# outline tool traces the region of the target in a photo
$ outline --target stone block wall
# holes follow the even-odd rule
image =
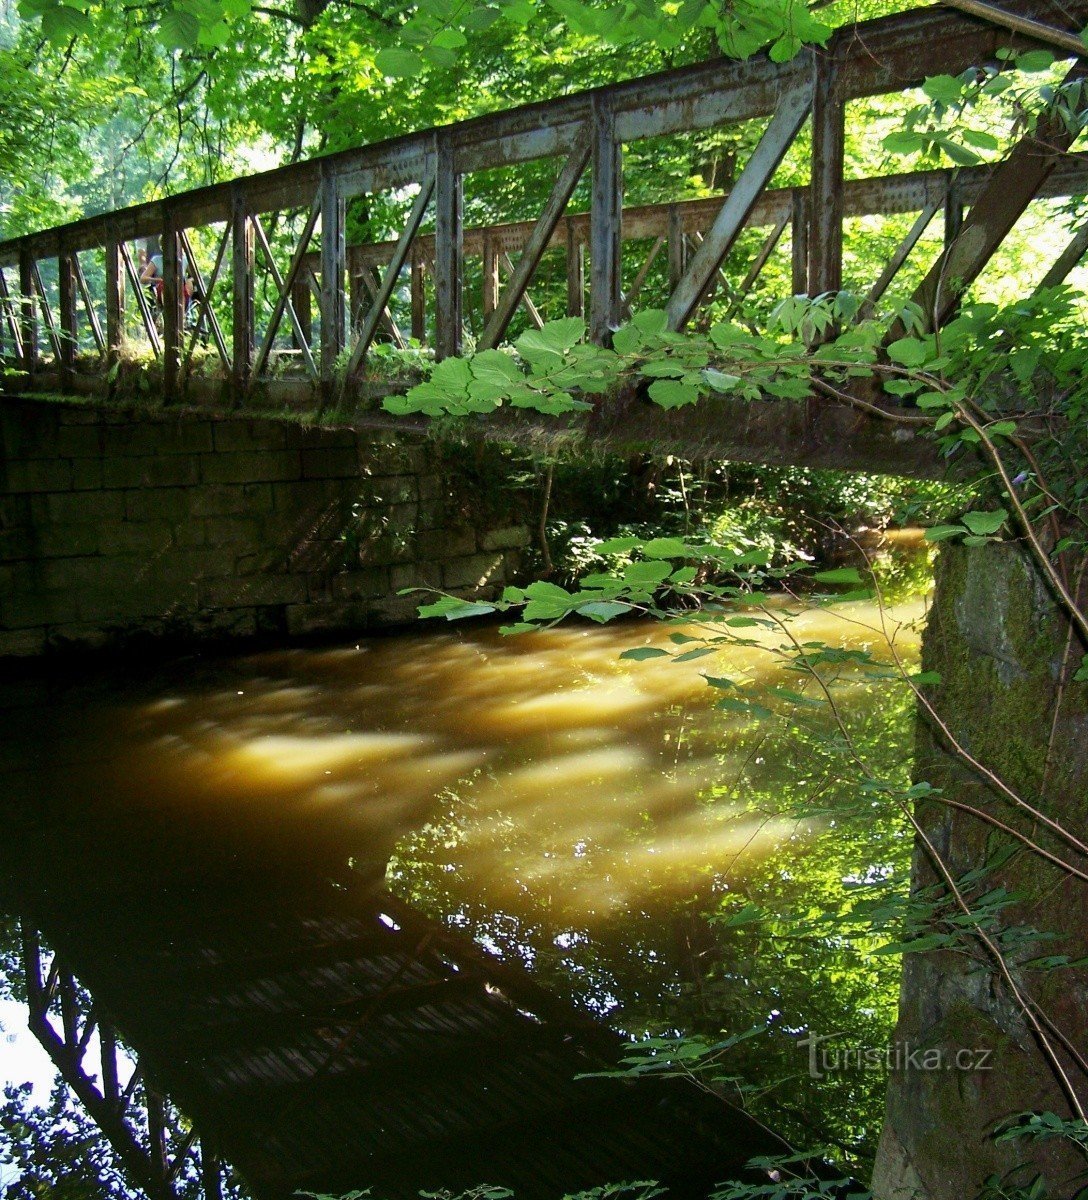
[[[993,784],[974,764],[982,764],[1021,800],[1083,840],[1088,779],[1088,687],[1072,680],[1083,651],[1039,571],[1022,547],[1005,542],[973,547],[941,546],[935,594],[923,640],[923,668],[940,676],[928,689],[929,700],[948,733],[924,713],[919,714],[914,774],[948,799],[920,802],[915,815],[929,845],[917,841],[911,879],[915,890],[945,887],[928,851],[931,846],[970,904],[1000,888],[1012,903],[1000,910],[987,932],[1000,945],[1021,998],[1030,998],[1049,1034],[1064,1079],[1082,1099],[1088,1096],[1088,1072],[1061,1043],[1084,1050],[1088,1018],[1088,883],[1024,848],[1024,838],[1084,874],[1088,859]],[[1073,1114],[1066,1091],[1008,980],[981,946],[941,949],[905,955],[896,1045],[933,1055],[933,1070],[906,1059],[890,1075],[887,1110],[872,1187],[876,1200],[970,1200],[984,1193],[990,1176],[1002,1181],[1001,1196],[1073,1197],[1084,1183],[1084,1157],[1070,1141],[1059,1138],[998,1140],[995,1134],[1025,1111],[1051,1111],[1069,1119]],[[1034,959],[1064,955],[1073,966],[1041,971]],[[1070,579],[1084,579],[1080,565],[1072,564]],[[1043,941],[1023,936],[1027,929],[1046,936]],[[1047,1185],[1036,1194],[1034,1180],[1041,1176]]]
[[[30,656],[62,648],[116,645],[161,636],[183,641],[359,631],[409,622],[423,597],[397,595],[405,587],[441,588],[463,595],[489,595],[520,575],[529,534],[526,517],[534,500],[509,480],[510,462],[496,449],[448,451],[424,440],[305,426],[285,420],[108,410],[50,400],[6,399],[0,407],[0,656]]]

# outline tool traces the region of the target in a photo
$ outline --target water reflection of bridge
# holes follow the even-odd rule
[[[6,900],[21,913],[32,1027],[71,1086],[113,1144],[133,1181],[151,1196],[170,1197],[179,1178],[202,1179],[207,1197],[221,1195],[220,1159],[233,1164],[257,1197],[286,1197],[301,1187],[335,1193],[368,1186],[380,1197],[414,1196],[420,1188],[465,1188],[484,1182],[512,1187],[519,1197],[552,1197],[612,1181],[657,1178],[676,1196],[697,1196],[776,1144],[742,1113],[727,1113],[719,1101],[681,1083],[576,1079],[615,1061],[619,1040],[515,969],[495,961],[469,940],[415,914],[380,888],[274,860],[246,861],[231,846],[201,844],[202,833],[153,819],[91,833],[64,801],[55,801],[51,822],[60,840],[42,853],[23,837],[41,818],[17,819],[0,856],[15,893]],[[114,1029],[139,1063],[126,1087]],[[173,1104],[193,1122],[170,1123]]]

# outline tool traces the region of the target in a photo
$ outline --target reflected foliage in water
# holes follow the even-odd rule
[[[260,879],[279,904],[305,907],[310,891],[343,877],[349,862],[362,884],[386,885],[414,907],[532,969],[549,985],[633,1036],[682,1032],[716,1038],[758,1026],[766,1031],[733,1047],[728,1069],[747,1106],[801,1144],[830,1143],[861,1165],[870,1155],[885,1082],[878,1074],[809,1081],[801,1037],[844,1030],[867,1044],[886,1044],[894,1015],[897,961],[872,955],[874,934],[858,940],[821,921],[846,909],[858,888],[904,888],[911,842],[895,812],[859,799],[856,782],[829,741],[826,711],[801,709],[794,718],[755,725],[747,714],[717,709],[707,675],[728,674],[770,689],[782,682],[760,639],[690,663],[621,660],[621,651],[666,643],[667,629],[635,623],[604,628],[573,626],[510,639],[488,629],[428,632],[324,650],[291,650],[181,666],[115,690],[95,683],[11,706],[0,753],[16,806],[9,866],[19,863],[17,846],[51,842],[51,905],[101,907],[104,920],[121,923],[109,864],[154,880],[141,920],[175,922],[200,911],[196,886],[236,874],[239,893]],[[850,735],[883,777],[905,779],[911,757],[908,696],[858,677],[837,692]],[[837,645],[879,649],[881,638],[871,606],[858,602],[800,616],[797,633]],[[899,649],[913,656],[915,633],[903,630]],[[910,621],[922,615],[917,602],[897,614]]]

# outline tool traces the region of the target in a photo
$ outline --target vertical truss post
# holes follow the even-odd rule
[[[482,312],[485,326],[497,307],[499,291],[499,256],[492,230],[489,228],[484,231],[483,246]]]
[[[312,344],[312,313],[311,290],[307,279],[301,276],[294,281],[291,287],[292,304],[296,314],[298,323],[292,330],[293,341],[296,349],[301,350],[304,344],[309,348]]]
[[[435,226],[435,288],[436,322],[435,357],[439,360],[460,354],[462,342],[463,232],[463,180],[456,168],[452,146],[447,138],[440,138],[436,147]]]
[[[63,385],[66,391],[73,387],[75,362],[78,345],[77,289],[76,270],[73,252],[65,252],[58,257],[58,282],[60,366]]]
[[[679,285],[687,265],[687,246],[679,209],[674,205],[669,207],[667,228],[668,278],[669,295],[673,294]]]
[[[321,318],[321,341],[320,374],[322,384],[326,391],[331,390],[336,374],[336,363],[347,342],[347,309],[344,284],[346,269],[346,203],[339,186],[338,178],[327,166],[323,166],[320,187],[321,239],[320,263],[321,279],[319,303]]]
[[[813,102],[813,142],[810,202],[808,294],[813,297],[830,292],[838,293],[842,286],[843,243],[843,194],[845,151],[845,105],[840,86],[837,39],[828,53],[817,53]]]
[[[179,399],[185,300],[185,274],[177,222],[168,208],[164,221],[162,236],[163,270],[163,382],[165,403],[173,403]]]
[[[807,295],[809,275],[809,250],[810,210],[809,194],[802,188],[793,188],[791,200],[791,256],[792,294],[796,296]]]
[[[959,235],[963,225],[965,214],[965,205],[959,188],[953,175],[950,174],[946,190],[944,206],[944,244],[946,248],[950,247]]]
[[[609,344],[613,330],[620,325],[622,300],[621,283],[622,251],[621,235],[623,188],[622,169],[622,144],[617,141],[614,110],[609,100],[597,94],[592,97],[590,122],[592,177],[590,228],[590,339],[599,344]]]
[[[167,1172],[167,1145],[164,1101],[162,1095],[149,1084],[145,1082],[145,1091],[149,1156],[153,1176],[165,1183]]]
[[[202,1140],[200,1150],[200,1169],[204,1200],[222,1200],[222,1170],[218,1157]]]
[[[566,312],[568,316],[585,317],[585,243],[578,234],[573,222],[568,219],[566,223],[566,266],[567,300]]]
[[[117,1046],[115,1030],[111,1024],[104,1021],[99,1026],[100,1057],[104,1098],[111,1107],[115,1109],[119,1106],[120,1092],[117,1057]]]
[[[112,366],[118,361],[125,339],[124,319],[125,307],[125,275],[119,239],[112,230],[105,245],[105,270],[106,352],[107,366]]]
[[[241,402],[247,388],[255,351],[254,293],[255,289],[255,234],[243,186],[237,185],[232,188],[231,218],[232,234],[232,300],[233,312],[232,387],[235,403]]]
[[[19,261],[21,337],[23,355],[22,368],[32,381],[38,365],[38,326],[35,302],[35,265],[32,251],[28,243],[23,243],[19,250]]]
[[[410,275],[411,323],[411,337],[422,345],[426,339],[426,317],[425,272],[423,258],[419,252],[414,252],[411,260]]]

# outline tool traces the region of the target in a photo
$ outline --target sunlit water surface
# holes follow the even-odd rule
[[[348,867],[495,952],[526,964],[552,987],[632,1034],[680,1028],[735,1032],[763,1020],[793,1038],[810,1026],[849,1017],[885,1029],[894,999],[891,976],[863,966],[843,983],[842,967],[769,942],[755,951],[722,922],[743,900],[790,909],[821,904],[846,881],[903,869],[908,843],[897,823],[836,816],[835,805],[856,795],[840,764],[815,747],[807,721],[827,730],[826,714],[759,720],[714,706],[724,694],[706,676],[814,692],[767,652],[784,641],[779,631],[738,629],[755,642],[688,661],[621,659],[621,652],[645,645],[681,652],[659,625],[566,626],[526,637],[436,623],[415,633],[338,646],[183,661],[142,676],[70,684],[23,683],[4,689],[3,802],[20,815],[3,864],[19,880],[30,855],[38,885],[60,906],[88,904],[85,871],[102,872],[104,860],[136,880],[154,877],[157,902],[182,913],[196,894],[202,861],[229,855],[249,889],[255,863],[271,895],[307,876],[324,883]],[[841,1104],[808,1089],[802,1053],[791,1046],[771,1053],[748,1049],[743,1068],[781,1086],[761,1102],[801,1127],[819,1117],[863,1155],[870,1132],[854,1091]],[[906,662],[916,657],[921,601],[884,613],[857,602],[803,613],[791,625],[797,640],[870,650],[887,660],[887,633]],[[905,697],[858,677],[837,692],[842,713],[862,748],[891,773],[906,771],[910,740]],[[8,1004],[0,1012],[10,1037],[0,1073],[15,1083],[47,1075]],[[16,881],[3,905],[18,917],[28,886]],[[796,808],[814,795],[826,800],[818,816],[798,817]]]

